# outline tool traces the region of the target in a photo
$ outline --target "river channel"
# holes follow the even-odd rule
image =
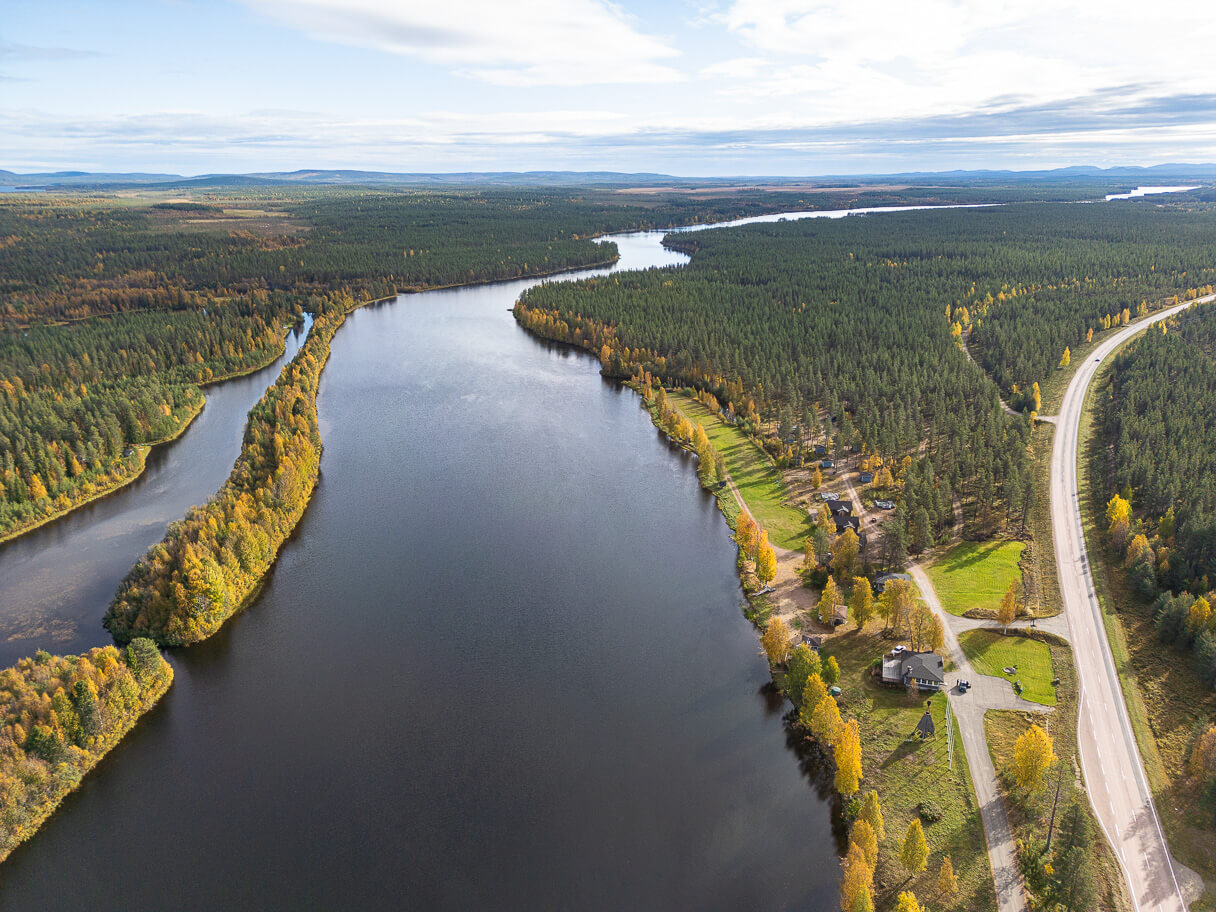
[[[325,447],[317,494],[259,598],[210,642],[169,654],[178,678],[167,696],[0,871],[0,909],[571,909],[834,910],[839,878],[829,790],[790,744],[756,634],[743,615],[729,528],[697,482],[690,457],[663,441],[632,392],[603,380],[593,358],[536,340],[516,325],[508,309],[532,280],[408,295],[354,312],[335,338],[318,399]],[[4,644],[6,663],[39,647],[69,652],[109,642],[99,622],[119,578],[170,521],[219,487],[238,449],[245,412],[274,375],[265,372],[209,390],[209,404],[186,436],[154,453],[146,476],[130,488],[0,551],[1,624],[21,636]],[[683,263],[653,232],[619,237],[620,269]]]

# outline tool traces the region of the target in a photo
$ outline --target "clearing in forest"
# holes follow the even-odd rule
[[[944,608],[952,614],[962,616],[971,610],[996,612],[1010,584],[1019,582],[1021,577],[1019,562],[1026,545],[1021,541],[995,540],[982,542],[960,542],[949,549],[930,565],[925,567]]]
[[[757,522],[768,531],[773,544],[786,549],[801,550],[810,531],[809,516],[802,510],[789,504],[787,489],[780,473],[768,457],[748,436],[694,399],[680,393],[671,393],[667,400],[695,424],[703,424],[713,446],[723,457],[728,471]]]

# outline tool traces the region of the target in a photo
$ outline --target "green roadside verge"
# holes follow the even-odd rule
[[[1090,823],[1095,878],[1100,908],[1125,912],[1132,908],[1119,863],[1094,820],[1082,780],[1077,742],[1078,685],[1071,649],[1065,642],[1049,634],[1037,632],[1033,641],[1049,652],[1049,660],[1061,682],[1056,689],[1057,705],[1051,715],[1007,710],[990,710],[985,715],[985,731],[994,766],[1020,853],[1037,840],[1045,840],[1055,805],[1058,818],[1074,798],[1081,802]],[[1057,761],[1046,775],[1043,785],[1033,793],[1020,789],[1013,780],[1010,766],[1016,739],[1035,723],[1046,729],[1051,737]],[[1033,897],[1034,882],[1028,881],[1028,889]],[[1059,787],[1058,805],[1055,799]]]

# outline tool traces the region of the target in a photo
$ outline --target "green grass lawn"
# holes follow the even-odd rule
[[[956,732],[953,771],[950,767],[945,736],[945,695],[910,698],[904,689],[887,689],[876,684],[869,674],[869,665],[888,645],[874,634],[882,628],[881,623],[830,637],[824,652],[836,657],[841,667],[842,694],[839,701],[843,718],[856,717],[861,724],[863,763],[862,790],[877,789],[885,820],[886,838],[880,846],[875,899],[877,908],[890,908],[899,889],[909,889],[936,911],[995,909],[994,888],[978,806],[971,785],[963,745]],[[898,863],[899,845],[912,819],[923,812],[941,819],[921,819],[931,854],[927,871],[905,884],[906,874]],[[944,854],[950,853],[961,891],[953,901],[939,900],[934,882]],[[908,739],[924,710],[927,698],[939,735],[925,742]]]
[[[1050,683],[1055,677],[1050,650],[1046,643],[1016,635],[1003,635],[998,631],[983,629],[965,631],[959,637],[960,645],[978,673],[1006,678],[1011,681],[1020,680],[1024,688],[1021,696],[1030,701],[1046,705],[1055,705],[1057,701],[1055,690]],[[1017,675],[1006,675],[1003,668],[1017,666]]]
[[[1021,541],[996,540],[983,542],[961,542],[953,546],[926,569],[944,608],[959,617],[974,609],[996,612],[1010,584],[1020,580],[1021,574],[1018,564],[1025,546]]]
[[[781,547],[800,551],[810,530],[809,517],[804,511],[787,503],[788,494],[781,475],[765,453],[739,429],[727,423],[696,400],[679,393],[671,393],[667,400],[693,422],[704,426],[714,448],[721,453],[731,477],[735,482],[755,519],[768,531],[772,542]]]

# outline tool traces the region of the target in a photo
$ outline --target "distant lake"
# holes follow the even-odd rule
[[[1182,192],[1199,189],[1199,185],[1191,185],[1187,186],[1140,186],[1127,193],[1119,194],[1109,194],[1105,196],[1106,201],[1135,198],[1150,195]]]

